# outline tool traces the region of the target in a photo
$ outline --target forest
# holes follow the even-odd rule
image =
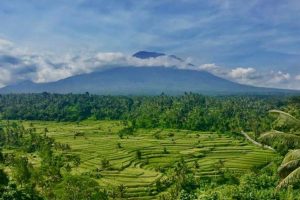
[[[79,199],[178,199],[182,200],[197,199],[209,200],[220,199],[290,199],[299,199],[300,185],[300,97],[258,96],[206,96],[190,93],[179,96],[169,96],[162,94],[158,96],[101,96],[86,94],[72,94],[64,95],[43,93],[41,94],[12,94],[0,96],[0,199]],[[245,132],[262,147],[255,145],[240,133]]]
[[[190,93],[180,96],[169,96],[163,95],[150,97],[148,96],[100,96],[87,94],[71,94],[65,95],[45,93],[42,94],[19,94],[4,95],[0,96],[0,111],[2,119],[13,120],[38,120],[63,122],[70,121],[74,122],[88,119],[103,120],[122,120],[131,121],[136,127],[145,128],[152,128],[157,127],[209,131],[235,131],[241,129],[246,130],[253,130],[253,126],[258,126],[254,129],[269,130],[271,121],[267,114],[270,109],[286,109],[297,117],[300,115],[299,111],[290,109],[287,105],[288,102],[293,105],[297,103],[298,99],[279,96],[221,96],[213,97]]]

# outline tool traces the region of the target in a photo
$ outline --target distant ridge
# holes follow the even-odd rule
[[[175,66],[166,68],[161,66],[153,67],[140,67],[129,66],[125,67],[121,67],[107,68],[104,70],[87,74],[81,74],[54,82],[46,83],[35,83],[30,81],[26,81],[16,84],[7,86],[0,89],[0,93],[39,93],[43,92],[58,93],[83,93],[88,92],[93,94],[114,95],[158,95],[162,93],[173,95],[177,95],[186,92],[190,92],[215,95],[240,94],[300,94],[300,91],[279,89],[257,87],[240,84],[218,77],[206,71],[188,70],[179,69]],[[166,54],[153,52],[141,51],[134,54],[133,56],[142,59],[153,58],[161,56],[166,56]],[[178,60],[181,59],[175,56],[171,56]]]
[[[82,93],[89,92],[93,94],[114,95],[158,95],[162,93],[173,95],[181,94],[185,92],[192,92],[206,94],[267,94],[292,93],[296,91],[285,90],[254,87],[235,83],[215,76],[207,72],[190,70],[182,70],[173,68],[157,67],[120,67],[92,73],[79,75],[53,82],[47,83],[35,83],[28,81],[17,84],[4,87],[0,89],[0,93],[39,93],[43,92],[58,93]]]

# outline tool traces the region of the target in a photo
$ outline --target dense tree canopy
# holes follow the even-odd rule
[[[128,120],[133,122],[136,127],[149,128],[157,127],[168,128],[181,128],[195,130],[228,131],[253,130],[254,127],[257,131],[268,130],[270,127],[271,121],[267,114],[269,110],[282,107],[286,103],[286,99],[280,97],[254,96],[229,96],[211,97],[188,93],[182,96],[169,96],[163,95],[150,97],[142,96],[138,97],[112,96],[101,96],[86,94],[77,95],[73,94],[64,95],[44,93],[40,94],[4,95],[0,96],[0,112],[3,119],[43,120],[68,121],[78,121],[90,118],[102,120],[104,119],[117,120]]]

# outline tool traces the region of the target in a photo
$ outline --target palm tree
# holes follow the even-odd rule
[[[259,140],[264,144],[268,144],[266,145],[272,146],[278,150],[278,151],[282,152],[280,148],[282,146],[287,148],[287,150],[296,148],[300,146],[300,135],[292,133],[288,133],[280,131],[274,130],[262,134],[259,138]]]
[[[273,130],[264,134],[259,138],[263,143],[271,145],[273,144],[286,146],[288,149],[295,148],[300,148],[300,120],[297,119],[289,114],[282,111],[275,110],[271,110],[270,113],[277,116],[277,120],[274,123],[273,129],[278,129],[282,131]],[[300,149],[296,149],[294,150],[290,150],[285,156],[278,170],[279,176],[282,178],[276,189],[281,189],[294,184],[300,181]]]
[[[120,198],[124,198],[126,192],[126,188],[125,185],[121,184],[117,186],[117,191]]]
[[[293,150],[288,153],[287,154],[278,169],[279,174],[282,179],[278,186],[277,185],[277,189],[280,189],[296,183],[300,181],[300,149],[296,149],[298,150]]]
[[[298,130],[300,129],[300,120],[297,119],[293,116],[288,113],[278,110],[271,110],[268,112],[272,115],[277,117],[277,120],[272,124],[276,126],[272,128],[274,128],[285,129],[286,131],[295,129]]]

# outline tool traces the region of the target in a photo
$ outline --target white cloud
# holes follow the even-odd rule
[[[97,53],[95,57],[98,60],[96,61],[102,62],[109,63],[122,60],[126,57],[121,53],[117,52],[107,52],[105,53]]]
[[[214,63],[210,63],[208,64],[204,64],[199,66],[198,69],[202,70],[211,71],[217,71],[221,68]]]
[[[214,63],[207,63],[209,64],[204,64],[200,65],[197,69],[196,67],[197,70],[202,70],[207,71],[218,76],[225,77],[227,77],[228,71],[227,69],[226,71],[226,69],[219,66]]]
[[[256,71],[254,68],[247,68],[237,67],[239,68],[232,69],[229,74],[229,76],[235,79],[246,79],[253,75]]]
[[[281,71],[258,71],[252,67],[239,67],[231,69],[224,68],[213,63],[211,64],[204,64],[198,67],[198,69],[207,71],[216,75],[224,78],[238,83],[251,85],[265,87],[271,87],[295,89],[300,89],[300,85],[296,83],[296,79],[300,80],[300,75],[295,77],[293,80],[289,73]]]
[[[60,55],[34,53],[28,50],[16,48],[14,44],[6,40],[0,39],[0,87],[10,84],[25,80],[31,80],[35,82],[46,82],[55,81],[75,75],[101,70],[110,67],[134,66],[137,67],[145,66],[150,67],[154,66],[171,67],[176,67],[180,69],[186,69],[203,70],[224,78],[230,80],[240,83],[258,86],[287,88],[296,89],[300,89],[299,81],[300,79],[300,73],[298,76],[292,77],[289,73],[281,71],[259,71],[253,67],[238,67],[230,69],[228,68],[222,67],[214,63],[203,64],[199,66],[190,65],[191,59],[189,58],[182,61],[169,56],[162,56],[154,58],[145,59],[141,59],[125,54],[118,52],[96,52],[98,53],[86,52],[82,53],[78,56],[70,54]]]
[[[278,72],[271,71],[271,75],[272,75],[271,79],[268,81],[271,83],[280,83],[284,82],[289,81],[291,77],[289,73],[285,73],[281,71],[276,71]]]
[[[142,59],[134,57],[118,52],[113,52],[83,53],[78,56],[75,56],[70,54],[62,55],[40,54],[31,52],[27,50],[17,48],[14,44],[8,41],[0,39],[0,87],[6,85],[25,80],[31,80],[35,82],[47,82],[54,81],[76,75],[91,72],[109,67],[136,66],[134,67],[147,66],[149,67],[154,66],[171,67],[176,66],[182,69],[188,68],[189,64],[189,60],[183,61],[167,56],[162,56],[154,58]]]
[[[12,42],[5,40],[0,38],[0,51],[6,50],[12,48],[13,44]]]

